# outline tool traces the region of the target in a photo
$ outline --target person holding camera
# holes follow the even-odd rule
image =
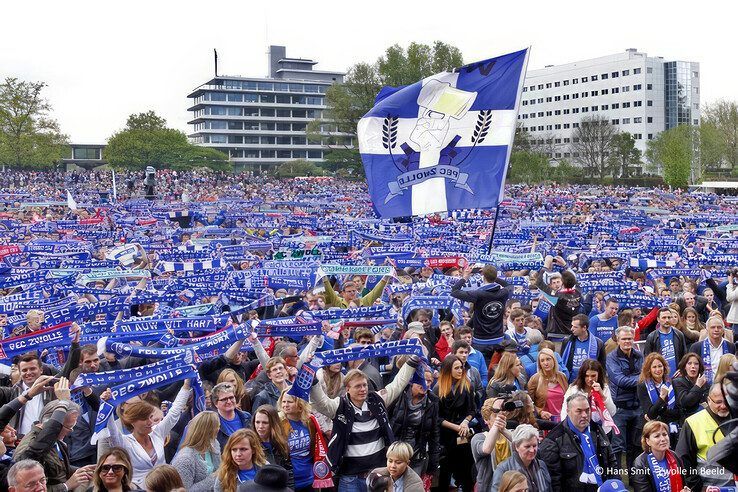
[[[506,428],[508,411],[515,408],[515,402],[509,401],[504,397],[487,398],[482,406],[481,413],[489,431],[479,433],[474,435],[471,440],[471,448],[477,471],[477,490],[487,490],[491,487],[494,471],[500,463],[512,456],[512,436]]]

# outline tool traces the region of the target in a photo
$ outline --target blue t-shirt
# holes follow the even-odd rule
[[[245,470],[238,470],[238,476],[239,482],[253,481],[255,477],[257,471],[257,467],[252,466],[252,468]]]
[[[674,337],[673,330],[670,330],[668,334],[665,334],[659,331],[659,338],[660,352],[669,365],[670,373],[672,375],[677,371],[677,364],[674,343]]]
[[[589,329],[590,333],[601,340],[606,341],[612,336],[612,332],[617,329],[618,325],[617,316],[614,316],[608,320],[605,321],[601,320],[599,316],[595,316],[590,319],[590,324]]]
[[[582,364],[589,356],[588,354],[590,342],[588,337],[586,341],[582,341],[577,338],[574,345],[574,351],[572,359],[572,371],[570,377],[571,381],[575,379]]]
[[[233,420],[228,420],[223,417],[219,415],[220,420],[221,424],[221,429],[229,436],[238,430],[242,428],[242,423],[237,413],[236,413]]]
[[[288,444],[292,463],[296,489],[311,487],[314,479],[313,474],[313,463],[310,433],[308,427],[300,421],[295,421],[290,419],[289,421],[291,428],[288,438]]]

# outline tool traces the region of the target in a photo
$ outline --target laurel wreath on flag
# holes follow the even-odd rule
[[[492,121],[492,110],[481,110],[479,113],[472,139],[473,146],[483,142],[487,135]]]
[[[382,142],[385,149],[394,149],[396,145],[397,135],[397,130],[399,119],[400,118],[389,115],[384,119],[383,127],[382,129],[383,135]]]

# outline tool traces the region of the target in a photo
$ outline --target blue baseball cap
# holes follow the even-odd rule
[[[598,492],[628,492],[628,490],[622,481],[617,479],[611,479],[606,481],[598,488]]]

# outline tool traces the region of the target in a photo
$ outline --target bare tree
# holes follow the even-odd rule
[[[592,116],[581,120],[578,128],[573,132],[571,147],[574,153],[578,155],[577,159],[585,168],[589,174],[603,178],[609,172],[611,165],[608,158],[614,149],[613,138],[618,132],[606,117]]]

